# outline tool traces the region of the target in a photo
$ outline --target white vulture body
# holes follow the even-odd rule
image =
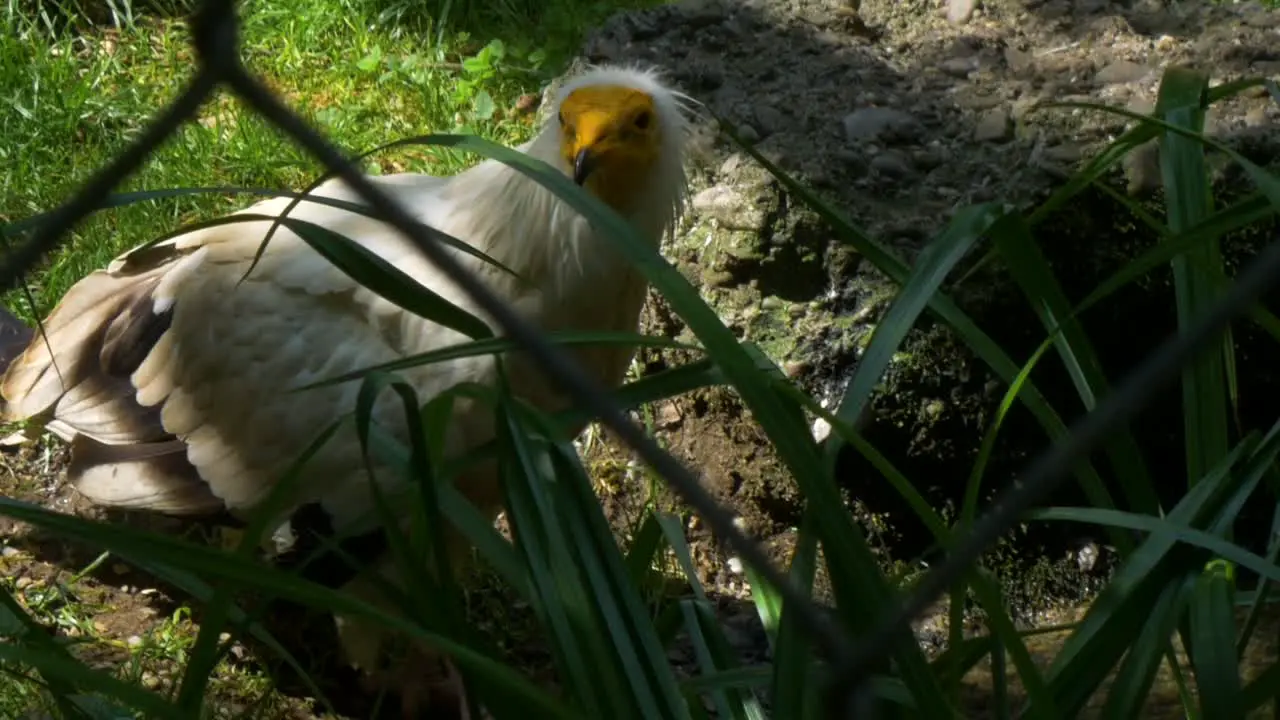
[[[361,287],[282,225],[252,273],[245,277],[270,222],[253,221],[203,228],[124,255],[76,284],[44,322],[43,329],[9,367],[1,385],[6,420],[38,419],[71,443],[70,480],[82,494],[99,504],[180,514],[249,513],[327,424],[355,410],[357,381],[291,393],[305,383],[469,340],[453,330],[412,314]],[[457,255],[530,322],[546,330],[635,330],[647,283],[581,216],[533,181],[492,160],[449,178],[405,174],[370,179],[423,222],[469,244],[520,275],[528,285],[478,259]],[[647,71],[599,67],[563,84],[541,133],[520,149],[561,169],[613,207],[655,244],[674,222],[683,203],[685,123],[680,97]],[[357,433],[345,429],[329,440],[299,483],[299,504],[319,505],[336,530],[347,530],[373,507]],[[394,228],[361,214],[304,200],[290,214],[356,240],[422,285],[488,321],[450,280]],[[423,402],[460,381],[494,383],[495,360],[484,356],[400,371]],[[448,449],[455,453],[491,438],[491,416],[481,406],[458,403],[447,434]],[[575,350],[584,367],[611,386],[621,382],[633,350],[615,346]],[[507,362],[513,388],[529,401],[551,408],[564,402],[532,367],[515,357]],[[500,509],[497,477],[490,466],[456,480],[458,488],[491,517]],[[373,415],[380,425],[403,436],[405,426],[399,401],[385,392]],[[347,633],[342,640],[354,662],[369,668],[379,641]],[[315,194],[359,202],[352,190],[333,180]],[[276,216],[290,201],[277,197],[242,212]]]

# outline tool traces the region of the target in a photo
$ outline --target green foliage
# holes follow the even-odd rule
[[[739,340],[680,274],[618,217],[552,169],[505,148],[527,131],[499,112],[525,87],[508,70],[550,68],[546,54],[497,39],[462,54],[446,90],[437,87],[448,44],[425,51],[393,33],[354,32],[348,68],[315,67],[318,58],[278,25],[287,14],[264,1],[247,27],[249,54],[275,72],[299,70],[295,88],[376,86],[372,99],[309,109],[309,118],[349,142],[368,148],[379,135],[421,134],[420,124],[481,130],[501,144],[455,135],[426,136],[398,147],[443,146],[432,172],[456,171],[465,152],[497,158],[547,186],[599,226],[660,292],[697,338],[698,361],[628,383],[616,397],[630,409],[710,386],[729,387],[751,411],[807,501],[788,574],[807,596],[820,572],[828,579],[841,642],[869,633],[911,589],[884,572],[842,500],[832,462],[838,449],[861,453],[901,495],[944,550],[960,546],[979,514],[987,458],[1014,403],[1025,405],[1052,443],[1069,432],[1062,415],[1030,380],[1031,370],[1053,350],[1083,406],[1090,411],[1108,397],[1119,378],[1108,378],[1078,317],[1158,266],[1173,266],[1179,327],[1200,319],[1231,283],[1217,244],[1230,231],[1272,218],[1280,208],[1280,179],[1201,134],[1207,106],[1248,88],[1249,82],[1209,88],[1207,75],[1176,67],[1165,72],[1154,117],[1143,118],[1039,207],[1025,210],[990,203],[960,210],[910,267],[814,193],[745,145],[793,195],[822,215],[842,238],[900,286],[839,403],[829,411],[792,384],[755,346]],[[84,663],[43,629],[64,623],[6,584],[0,594],[0,658],[13,673],[26,673],[62,715],[108,717],[104,703],[157,717],[191,717],[208,710],[203,699],[224,645],[221,632],[254,635],[295,663],[239,604],[234,592],[247,591],[347,613],[427,641],[452,654],[479,702],[496,717],[679,718],[725,717],[817,719],[830,674],[797,608],[750,567],[752,601],[769,633],[773,664],[742,668],[697,575],[680,521],[654,508],[625,547],[613,536],[581,461],[563,429],[578,413],[541,414],[500,387],[460,386],[438,398],[417,398],[394,374],[404,368],[512,348],[465,313],[415,286],[342,236],[303,222],[283,223],[331,261],[393,303],[457,328],[472,342],[327,381],[363,383],[352,421],[329,432],[357,432],[370,460],[401,475],[400,495],[376,498],[381,512],[407,507],[424,532],[392,533],[391,544],[405,582],[396,614],[259,564],[249,554],[267,523],[256,521],[233,552],[122,526],[105,525],[2,498],[0,513],[106,550],[187,591],[205,605],[196,639],[162,645],[187,659],[178,690],[169,697]],[[1098,700],[1109,717],[1138,717],[1161,664],[1173,667],[1190,717],[1245,717],[1272,700],[1280,662],[1249,678],[1238,663],[1266,600],[1265,584],[1252,595],[1240,589],[1235,567],[1280,582],[1280,541],[1262,555],[1232,542],[1232,526],[1246,503],[1273,502],[1280,426],[1232,430],[1235,346],[1229,333],[1181,376],[1188,480],[1179,501],[1162,508],[1146,460],[1166,448],[1142,447],[1126,426],[1115,429],[1102,447],[1121,492],[1113,499],[1091,458],[1071,469],[1091,506],[1040,509],[1025,521],[1087,523],[1107,528],[1122,559],[1115,575],[1047,668],[1036,664],[991,574],[977,565],[950,589],[951,647],[929,658],[908,631],[897,634],[869,687],[876,706],[889,715],[959,717],[962,674],[987,659],[997,680],[995,713],[1070,718]],[[951,329],[1008,386],[971,473],[959,514],[945,518],[928,505],[908,478],[859,434],[856,423],[905,337],[926,310]],[[129,112],[162,99],[172,81],[125,89],[115,55],[77,68],[40,58],[21,39],[0,41],[1,78],[11,96],[0,130],[81,131],[88,137],[83,155],[48,142],[17,152],[4,210],[15,218],[52,206],[84,173],[60,183],[39,181],[120,147],[109,135],[82,128],[77,113],[129,123]],[[1160,143],[1166,217],[1137,214],[1162,240],[1078,303],[1065,294],[1036,240],[1037,224],[1116,168],[1126,153],[1151,140]],[[437,577],[423,568],[447,565],[441,533],[448,523],[472,542],[483,561],[532,612],[552,657],[560,687],[553,693],[506,664],[500,652],[463,621],[466,592],[447,573]],[[190,160],[229,140],[227,168],[196,164],[205,184],[304,185],[321,171],[246,114],[234,114],[234,131],[196,124],[158,155],[140,185],[196,185]],[[1044,343],[1024,361],[1013,358],[963,312],[943,285],[958,263],[984,242],[1027,299],[1044,329]],[[42,276],[45,301],[125,243],[103,231],[115,227],[133,244],[222,206],[208,196],[127,196],[80,232],[86,242],[61,256]],[[500,420],[499,438],[475,455],[501,457],[512,542],[506,541],[451,485],[465,458],[442,457],[444,419],[459,396],[489,405]],[[1205,152],[1224,152],[1244,168],[1259,192],[1224,206],[1209,183]],[[406,447],[371,420],[373,401],[393,392],[413,429]],[[654,606],[646,581],[648,570],[677,567],[689,590]],[[13,69],[24,61],[62,85],[72,110],[52,108],[50,92],[17,80]],[[680,634],[692,641],[700,673],[679,677],[666,652]],[[80,71],[136,101],[123,110],[75,80]],[[658,338],[556,336],[563,343],[671,344]],[[966,638],[961,631],[968,602],[980,607],[988,634]],[[528,18],[538,7],[507,1],[482,16]],[[834,440],[819,448],[808,430],[812,415],[830,422]],[[1248,318],[1279,341],[1280,323],[1259,305]],[[267,502],[282,503],[308,458],[304,456]],[[174,60],[182,56],[179,39],[162,30],[152,35]],[[427,97],[407,116],[392,114],[419,93]],[[8,16],[17,37],[38,31]],[[445,1],[433,6],[439,19],[457,9]],[[1238,605],[1251,605],[1248,619],[1237,623]],[[408,14],[407,3],[381,12]],[[1189,660],[1175,653],[1174,634]]]

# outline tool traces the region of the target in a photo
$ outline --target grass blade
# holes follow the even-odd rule
[[[1229,563],[1218,560],[1209,563],[1198,579],[1191,604],[1190,633],[1193,638],[1191,660],[1195,670],[1202,714],[1204,718],[1242,719],[1246,716],[1240,702],[1241,683],[1234,643],[1236,632],[1234,617],[1234,572]]]

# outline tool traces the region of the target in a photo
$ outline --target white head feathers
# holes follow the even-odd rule
[[[534,181],[498,161],[487,160],[449,180],[441,195],[450,209],[447,217],[433,217],[430,221],[440,229],[467,241],[536,283],[548,273],[592,275],[622,261],[582,216]],[[562,154],[559,109],[574,91],[592,87],[616,87],[637,90],[649,97],[660,131],[656,157],[643,178],[639,178],[624,215],[644,237],[656,245],[679,217],[686,196],[685,147],[688,139],[691,98],[665,85],[656,71],[632,67],[606,66],[592,68],[565,81],[555,94],[540,132],[520,149],[572,176],[573,172]]]

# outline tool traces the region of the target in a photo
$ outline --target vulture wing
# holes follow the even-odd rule
[[[206,228],[126,253],[73,286],[44,324],[44,329],[11,364],[0,385],[7,419],[41,418],[73,444],[69,478],[81,493],[101,504],[187,515],[241,510],[254,506],[330,422],[354,410],[358,382],[291,393],[306,383],[466,339],[458,333],[407,312],[358,285],[282,225],[251,275],[241,283],[270,224],[258,219]],[[391,227],[358,213],[303,201],[290,214],[352,238],[445,298],[465,306],[461,294]],[[355,432],[339,432],[310,463],[303,502],[319,502],[339,528],[370,507],[363,462]],[[463,379],[481,381],[491,372],[492,360],[477,358],[403,372],[424,399]],[[441,179],[407,174],[373,179],[428,221],[439,214]],[[388,397],[375,408],[374,419],[394,432],[403,433],[402,409]],[[277,197],[242,212],[277,216],[290,201]],[[356,202],[347,186],[333,180],[315,193]],[[449,430],[458,441],[474,424],[461,415]]]

